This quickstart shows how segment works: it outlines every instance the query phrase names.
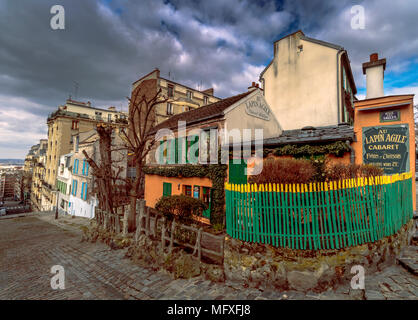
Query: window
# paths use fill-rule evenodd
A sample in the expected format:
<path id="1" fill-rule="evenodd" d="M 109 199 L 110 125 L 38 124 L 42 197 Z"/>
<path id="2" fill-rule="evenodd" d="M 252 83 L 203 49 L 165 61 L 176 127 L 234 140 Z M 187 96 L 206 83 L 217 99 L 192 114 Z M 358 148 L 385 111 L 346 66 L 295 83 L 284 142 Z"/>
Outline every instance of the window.
<path id="1" fill-rule="evenodd" d="M 207 205 L 209 205 L 210 201 L 210 194 L 211 188 L 207 187 L 202 187 L 203 191 L 202 193 L 203 197 L 202 198 L 203 202 Z"/>
<path id="2" fill-rule="evenodd" d="M 89 165 L 87 161 L 84 158 L 83 163 L 83 165 L 82 174 L 86 176 L 88 176 Z"/>
<path id="3" fill-rule="evenodd" d="M 217 131 L 215 130 L 204 130 L 201 135 L 200 140 L 200 152 L 199 154 L 201 163 L 206 164 L 206 163 L 210 163 L 211 159 L 211 155 L 212 153 L 212 158 L 217 160 Z"/>
<path id="4" fill-rule="evenodd" d="M 78 129 L 78 121 L 74 120 L 72 122 L 72 127 L 70 127 L 74 130 Z"/>
<path id="5" fill-rule="evenodd" d="M 95 111 L 97 112 L 95 112 L 96 120 L 102 120 L 102 112 Z"/>
<path id="6" fill-rule="evenodd" d="M 187 90 L 187 97 L 190 101 L 193 97 L 193 92 L 189 90 Z"/>
<path id="7" fill-rule="evenodd" d="M 163 196 L 171 196 L 172 186 L 172 184 L 171 183 L 163 182 Z"/>
<path id="8" fill-rule="evenodd" d="M 191 193 L 192 189 L 191 185 L 183 185 L 183 194 L 187 196 L 191 196 L 192 192 Z"/>
<path id="9" fill-rule="evenodd" d="M 208 103 L 208 97 L 206 96 L 204 96 L 204 105 L 207 105 Z"/>
<path id="10" fill-rule="evenodd" d="M 174 86 L 172 85 L 168 85 L 168 97 L 174 97 Z"/>
<path id="11" fill-rule="evenodd" d="M 199 149 L 199 138 L 198 134 L 193 136 L 189 136 L 187 137 L 186 148 L 186 163 L 196 164 L 198 163 Z"/>
<path id="12" fill-rule="evenodd" d="M 75 196 L 77 195 L 77 180 L 73 180 L 72 187 L 72 195 Z"/>
<path id="13" fill-rule="evenodd" d="M 83 200 L 87 200 L 87 183 L 85 182 L 82 183 L 82 188 L 80 198 Z"/>
<path id="14" fill-rule="evenodd" d="M 74 174 L 78 174 L 78 167 L 79 161 L 78 159 L 74 159 L 73 172 Z"/>
<path id="15" fill-rule="evenodd" d="M 108 114 L 108 122 L 111 122 L 112 120 L 112 114 Z"/>
<path id="16" fill-rule="evenodd" d="M 173 113 L 173 107 L 172 103 L 167 103 L 167 115 L 172 115 Z"/>
<path id="17" fill-rule="evenodd" d="M 200 186 L 196 185 L 193 188 L 193 197 L 197 199 L 200 199 Z"/>

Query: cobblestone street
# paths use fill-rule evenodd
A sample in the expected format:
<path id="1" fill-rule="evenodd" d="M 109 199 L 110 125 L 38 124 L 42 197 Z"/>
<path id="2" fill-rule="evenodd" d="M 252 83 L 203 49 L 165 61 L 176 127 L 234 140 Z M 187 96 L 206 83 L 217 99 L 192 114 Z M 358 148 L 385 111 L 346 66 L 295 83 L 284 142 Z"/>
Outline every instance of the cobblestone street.
<path id="1" fill-rule="evenodd" d="M 364 298 L 369 299 L 401 299 L 418 300 L 418 277 L 410 273 L 397 264 L 373 275 L 366 275 L 366 290 L 349 290 L 349 285 L 320 294 L 314 293 L 283 292 L 234 287 L 227 284 L 217 284 L 197 278 L 189 280 L 173 280 L 170 275 L 160 272 L 154 272 L 135 265 L 130 260 L 123 258 L 125 250 L 110 250 L 105 244 L 80 242 L 80 233 L 75 230 L 64 229 L 32 216 L 0 220 L 0 299 L 194 299 L 346 299 Z M 52 276 L 50 272 L 52 265 L 62 265 L 65 269 L 66 288 L 62 290 L 53 290 L 49 284 Z"/>

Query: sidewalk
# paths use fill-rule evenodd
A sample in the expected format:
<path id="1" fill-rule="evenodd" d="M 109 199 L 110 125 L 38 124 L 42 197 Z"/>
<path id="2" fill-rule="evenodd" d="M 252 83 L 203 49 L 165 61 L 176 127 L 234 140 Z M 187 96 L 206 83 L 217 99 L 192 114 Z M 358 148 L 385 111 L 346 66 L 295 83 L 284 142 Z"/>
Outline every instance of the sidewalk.
<path id="1" fill-rule="evenodd" d="M 66 230 L 76 232 L 82 234 L 83 227 L 89 227 L 94 220 L 95 219 L 89 219 L 84 217 L 80 217 L 68 215 L 59 215 L 57 220 L 55 217 L 55 212 L 45 212 L 35 216 L 39 219 L 59 227 Z"/>

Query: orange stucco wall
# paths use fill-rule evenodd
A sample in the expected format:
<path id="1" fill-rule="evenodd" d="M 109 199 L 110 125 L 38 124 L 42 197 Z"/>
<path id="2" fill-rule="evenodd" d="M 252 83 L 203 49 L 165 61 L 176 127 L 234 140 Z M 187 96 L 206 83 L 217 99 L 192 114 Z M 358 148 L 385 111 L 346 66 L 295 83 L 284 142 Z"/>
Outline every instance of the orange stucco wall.
<path id="1" fill-rule="evenodd" d="M 145 196 L 146 205 L 155 209 L 155 205 L 162 196 L 163 194 L 163 182 L 172 183 L 172 195 L 178 195 L 182 194 L 183 190 L 183 185 L 191 185 L 192 187 L 196 185 L 203 187 L 212 187 L 212 182 L 209 178 L 189 177 L 191 178 L 181 177 L 166 177 L 157 175 L 153 175 L 145 174 Z"/>
<path id="2" fill-rule="evenodd" d="M 413 106 L 413 95 L 398 95 L 396 96 L 387 96 L 379 98 L 368 99 L 355 102 L 355 108 L 354 129 L 357 141 L 352 144 L 352 146 L 355 152 L 355 162 L 360 165 L 363 161 L 362 127 L 378 126 L 404 124 L 408 124 L 409 128 L 409 154 L 410 170 L 415 178 L 415 129 Z M 400 121 L 386 122 L 380 122 L 380 112 L 391 109 L 382 109 L 378 107 L 390 105 L 398 105 L 403 103 L 405 106 L 392 107 L 400 110 Z M 413 178 L 413 208 L 416 209 L 415 184 L 415 179 Z M 366 108 L 376 108 L 376 110 L 367 110 L 361 111 Z"/>

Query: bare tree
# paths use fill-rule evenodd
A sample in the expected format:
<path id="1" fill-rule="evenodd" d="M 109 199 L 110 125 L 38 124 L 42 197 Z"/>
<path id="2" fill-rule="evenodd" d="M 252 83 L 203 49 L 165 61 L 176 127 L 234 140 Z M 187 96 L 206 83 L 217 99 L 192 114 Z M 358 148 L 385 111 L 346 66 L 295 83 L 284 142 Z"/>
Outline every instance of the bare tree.
<path id="1" fill-rule="evenodd" d="M 161 96 L 161 88 L 155 94 L 147 95 L 146 92 L 141 92 L 141 85 L 133 91 L 131 98 L 128 98 L 129 104 L 128 132 L 122 131 L 128 152 L 132 157 L 132 163 L 135 168 L 135 177 L 133 178 L 130 190 L 130 211 L 128 219 L 128 227 L 129 231 L 134 230 L 136 225 L 135 217 L 136 203 L 137 199 L 143 196 L 144 192 L 144 185 L 143 180 L 144 178 L 143 169 L 146 157 L 153 147 L 155 143 L 152 130 L 155 124 L 155 109 L 160 104 L 165 103 L 169 100 Z"/>
<path id="2" fill-rule="evenodd" d="M 97 132 L 99 136 L 99 151 L 100 161 L 95 161 L 83 150 L 84 155 L 92 169 L 92 174 L 95 178 L 96 190 L 98 197 L 100 208 L 113 214 L 115 205 L 118 201 L 119 194 L 115 194 L 115 190 L 124 186 L 129 192 L 130 212 L 128 218 L 128 230 L 133 231 L 136 226 L 136 201 L 143 196 L 144 177 L 143 170 L 146 157 L 155 144 L 152 130 L 155 124 L 155 109 L 157 105 L 167 102 L 168 99 L 161 97 L 161 89 L 154 94 L 150 95 L 142 92 L 140 85 L 132 93 L 131 99 L 128 96 L 129 104 L 128 128 L 127 132 L 124 127 L 120 131 L 121 144 L 112 145 L 112 135 L 113 129 L 112 125 L 102 123 L 97 126 Z M 135 166 L 135 178 L 124 178 L 120 176 L 124 166 L 117 166 L 115 159 L 112 158 L 112 153 L 124 150 L 132 157 L 131 163 Z"/>
<path id="3" fill-rule="evenodd" d="M 125 167 L 117 165 L 120 161 L 112 157 L 112 153 L 116 152 L 122 148 L 116 145 L 116 146 L 112 144 L 112 133 L 114 129 L 111 124 L 99 123 L 96 128 L 99 138 L 99 158 L 97 162 L 89 156 L 85 149 L 82 152 L 92 169 L 92 174 L 95 178 L 96 192 L 99 202 L 99 207 L 104 210 L 114 215 L 114 209 L 118 201 L 120 187 L 127 181 L 121 176 L 124 168 Z"/>

